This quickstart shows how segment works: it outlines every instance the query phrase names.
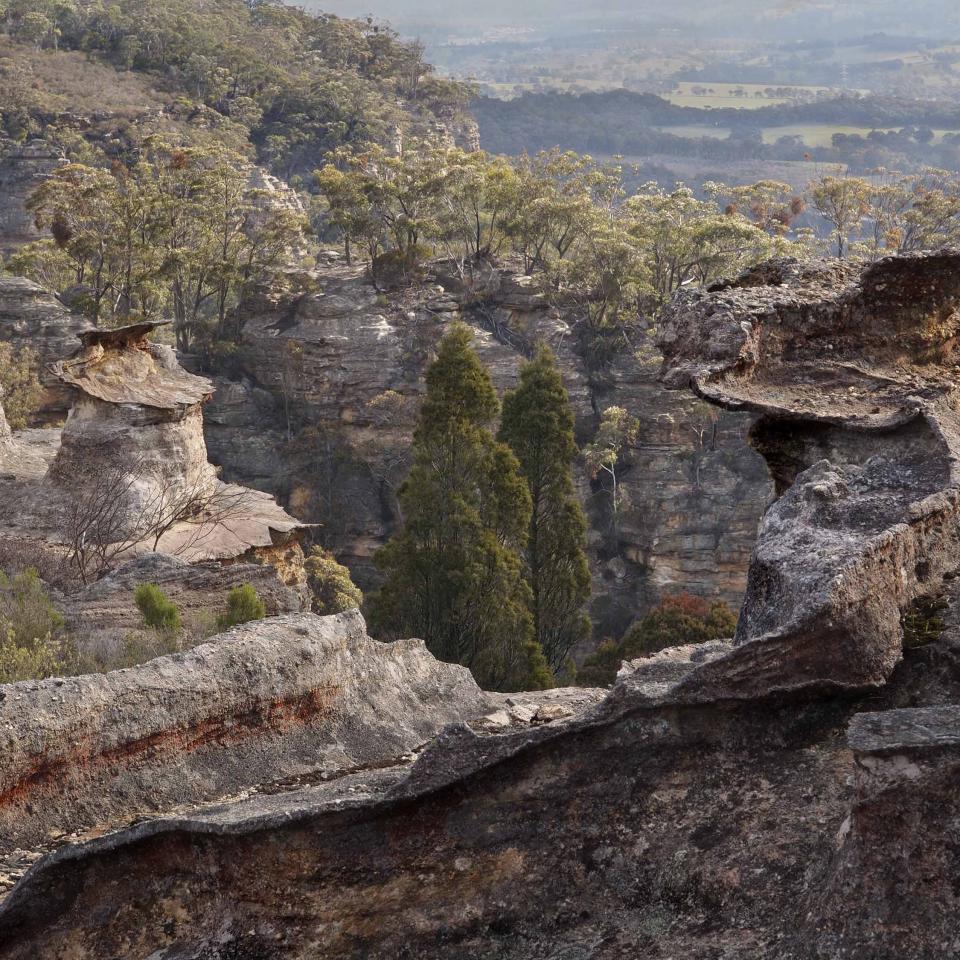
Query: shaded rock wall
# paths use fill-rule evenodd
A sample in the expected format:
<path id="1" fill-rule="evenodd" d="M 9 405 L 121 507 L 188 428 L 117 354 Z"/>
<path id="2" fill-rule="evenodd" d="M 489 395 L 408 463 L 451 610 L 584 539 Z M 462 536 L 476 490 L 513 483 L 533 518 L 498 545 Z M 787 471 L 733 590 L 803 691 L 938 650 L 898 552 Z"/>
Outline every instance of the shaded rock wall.
<path id="1" fill-rule="evenodd" d="M 40 377 L 45 389 L 42 408 L 37 414 L 36 423 L 53 422 L 63 419 L 72 404 L 73 394 L 49 368 L 49 364 L 62 359 L 75 351 L 78 334 L 89 328 L 89 323 L 68 309 L 50 293 L 31 281 L 22 278 L 0 276 L 0 340 L 9 342 L 18 348 L 26 344 L 37 352 L 41 364 Z"/>
<path id="2" fill-rule="evenodd" d="M 0 257 L 6 256 L 22 244 L 41 238 L 42 234 L 37 230 L 32 217 L 25 208 L 27 198 L 63 161 L 61 154 L 43 141 L 36 140 L 26 144 L 0 143 L 0 249 Z"/>
<path id="3" fill-rule="evenodd" d="M 695 398 L 663 390 L 658 381 L 658 358 L 647 341 L 600 373 L 589 370 L 576 347 L 574 332 L 530 287 L 529 278 L 494 271 L 479 279 L 483 295 L 468 294 L 455 277 L 439 276 L 411 292 L 380 295 L 358 269 L 333 266 L 319 272 L 320 292 L 295 302 L 250 301 L 244 311 L 245 348 L 234 381 L 218 381 L 216 395 L 205 411 L 208 450 L 230 479 L 276 492 L 297 517 L 322 524 L 319 536 L 348 564 L 361 587 L 376 583 L 372 556 L 396 526 L 395 489 L 406 473 L 411 436 L 426 369 L 436 342 L 453 319 L 464 319 L 476 329 L 476 347 L 501 392 L 515 385 L 523 355 L 540 338 L 557 352 L 574 409 L 580 443 L 592 440 L 600 412 L 608 406 L 624 405 L 642 424 L 639 442 L 626 455 L 620 474 L 628 506 L 614 531 L 607 494 L 578 467 L 576 483 L 590 520 L 590 555 L 595 584 L 594 616 L 600 633 L 618 634 L 662 593 L 686 590 L 739 603 L 757 523 L 771 491 L 763 461 L 745 444 L 750 418 L 716 412 Z"/>

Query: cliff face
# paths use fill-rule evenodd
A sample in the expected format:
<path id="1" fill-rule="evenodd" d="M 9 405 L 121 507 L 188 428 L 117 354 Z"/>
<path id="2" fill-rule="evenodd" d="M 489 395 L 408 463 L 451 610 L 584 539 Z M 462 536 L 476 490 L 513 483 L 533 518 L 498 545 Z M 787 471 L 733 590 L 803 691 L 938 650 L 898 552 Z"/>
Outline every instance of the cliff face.
<path id="1" fill-rule="evenodd" d="M 40 378 L 45 390 L 42 408 L 35 418 L 37 423 L 62 420 L 73 402 L 73 394 L 49 368 L 50 364 L 62 359 L 74 351 L 79 334 L 91 327 L 88 322 L 72 312 L 50 293 L 31 281 L 17 277 L 0 277 L 0 339 L 17 347 L 28 346 L 37 353 L 41 365 Z"/>
<path id="2" fill-rule="evenodd" d="M 650 342 L 642 341 L 601 371 L 591 371 L 578 350 L 569 324 L 533 291 L 529 279 L 504 271 L 486 271 L 467 287 L 455 276 L 438 273 L 423 285 L 399 294 L 379 294 L 358 269 L 334 265 L 320 270 L 319 292 L 292 302 L 250 300 L 243 310 L 244 347 L 237 379 L 220 383 L 206 414 L 206 438 L 212 461 L 222 465 L 226 477 L 276 493 L 297 516 L 322 525 L 320 535 L 366 588 L 376 581 L 371 557 L 397 525 L 394 491 L 404 477 L 425 371 L 436 344 L 451 321 L 461 318 L 475 329 L 477 348 L 500 393 L 516 385 L 520 364 L 538 339 L 547 342 L 557 354 L 574 410 L 579 442 L 591 441 L 603 408 L 621 405 L 642 422 L 639 440 L 625 455 L 620 474 L 625 507 L 615 527 L 606 491 L 577 465 L 576 484 L 590 521 L 590 555 L 595 584 L 594 616 L 600 634 L 618 634 L 661 593 L 685 590 L 738 603 L 758 520 L 772 492 L 763 462 L 746 444 L 749 417 L 718 412 L 692 397 L 664 390 L 658 382 L 658 358 Z"/>
<path id="3" fill-rule="evenodd" d="M 36 140 L 24 145 L 0 144 L 0 196 L 4 200 L 0 205 L 0 257 L 7 255 L 21 245 L 40 238 L 41 234 L 36 228 L 31 215 L 26 211 L 25 202 L 35 188 L 64 161 L 59 153 L 43 141 Z"/>

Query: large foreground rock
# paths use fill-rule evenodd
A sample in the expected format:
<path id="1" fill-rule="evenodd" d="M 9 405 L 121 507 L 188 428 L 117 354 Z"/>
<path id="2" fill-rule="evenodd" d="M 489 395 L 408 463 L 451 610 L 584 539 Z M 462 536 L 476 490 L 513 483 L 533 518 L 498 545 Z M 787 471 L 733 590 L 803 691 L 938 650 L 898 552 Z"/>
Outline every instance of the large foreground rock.
<path id="1" fill-rule="evenodd" d="M 119 672 L 0 687 L 0 841 L 5 851 L 40 841 L 49 831 L 65 832 L 203 800 L 210 800 L 305 773 L 313 775 L 390 762 L 417 747 L 449 723 L 482 715 L 490 704 L 464 668 L 438 663 L 416 639 L 385 646 L 368 638 L 359 612 L 324 618 L 306 614 L 285 616 L 241 626 L 199 648 Z"/>

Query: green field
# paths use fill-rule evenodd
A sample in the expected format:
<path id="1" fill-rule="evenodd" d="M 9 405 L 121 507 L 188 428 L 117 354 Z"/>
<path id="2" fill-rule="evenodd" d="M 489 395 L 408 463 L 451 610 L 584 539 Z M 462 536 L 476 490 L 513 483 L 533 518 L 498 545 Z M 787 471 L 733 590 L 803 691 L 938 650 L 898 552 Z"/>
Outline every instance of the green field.
<path id="1" fill-rule="evenodd" d="M 797 99 L 805 99 L 832 90 L 828 87 L 807 86 L 783 84 L 741 84 L 681 81 L 676 83 L 672 91 L 664 95 L 667 100 L 678 106 L 712 109 L 728 108 L 753 109 L 792 102 Z M 787 90 L 795 92 L 796 96 L 777 96 L 776 94 Z"/>
<path id="2" fill-rule="evenodd" d="M 835 134 L 859 135 L 865 137 L 875 128 L 830 124 L 767 126 L 762 132 L 764 143 L 773 144 L 782 137 L 800 136 L 806 147 L 829 147 Z M 730 135 L 731 129 L 727 127 L 700 125 L 679 125 L 659 127 L 662 132 L 682 137 L 695 139 L 699 138 L 724 139 Z M 935 142 L 941 141 L 944 135 L 957 131 L 935 130 Z"/>

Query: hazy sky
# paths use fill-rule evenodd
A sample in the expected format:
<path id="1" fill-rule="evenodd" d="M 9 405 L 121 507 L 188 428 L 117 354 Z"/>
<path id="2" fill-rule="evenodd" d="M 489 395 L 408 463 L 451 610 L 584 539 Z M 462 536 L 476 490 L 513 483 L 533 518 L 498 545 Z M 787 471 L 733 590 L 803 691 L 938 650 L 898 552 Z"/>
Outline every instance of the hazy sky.
<path id="1" fill-rule="evenodd" d="M 788 19 L 811 30 L 825 30 L 828 24 L 840 24 L 863 33 L 880 29 L 942 36 L 943 30 L 960 30 L 960 4 L 955 0 L 721 0 L 712 4 L 701 0 L 631 0 L 303 0 L 307 6 L 349 16 L 372 15 L 401 24 L 413 22 L 443 24 L 535 25 L 547 27 L 558 21 L 590 20 L 594 22 L 602 17 L 663 20 L 664 15 L 737 24 L 734 29 L 742 29 L 746 23 Z"/>

